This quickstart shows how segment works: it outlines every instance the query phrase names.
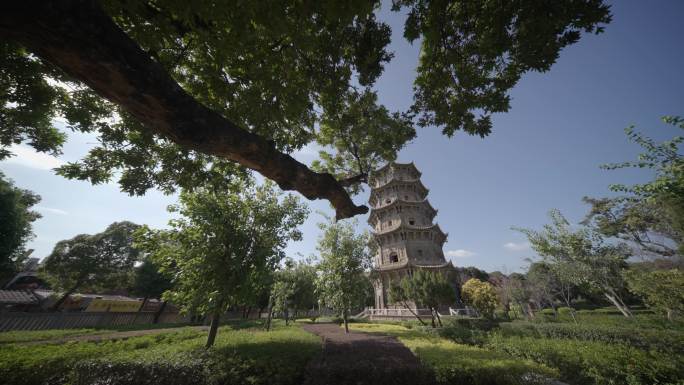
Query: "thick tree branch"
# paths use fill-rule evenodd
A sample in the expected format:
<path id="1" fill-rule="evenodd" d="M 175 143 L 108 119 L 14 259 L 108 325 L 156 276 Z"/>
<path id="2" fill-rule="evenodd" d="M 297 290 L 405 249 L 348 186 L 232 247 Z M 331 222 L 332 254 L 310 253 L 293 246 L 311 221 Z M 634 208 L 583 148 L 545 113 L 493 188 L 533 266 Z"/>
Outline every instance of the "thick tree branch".
<path id="1" fill-rule="evenodd" d="M 232 160 L 261 174 L 274 181 L 284 190 L 296 190 L 309 199 L 328 199 L 336 210 L 336 218 L 341 219 L 367 212 L 367 206 L 356 206 L 342 186 L 329 173 L 316 173 L 290 156 L 277 150 L 273 142 L 243 129 L 195 100 L 176 83 L 162 66 L 152 60 L 136 43 L 125 34 L 101 8 L 95 0 L 63 0 L 59 1 L 17 0 L 0 2 L 0 38 L 13 40 L 23 45 L 36 55 L 58 67 L 69 75 L 87 85 L 103 97 L 118 105 L 135 117 L 148 129 L 169 139 L 186 148 Z"/>
<path id="2" fill-rule="evenodd" d="M 338 181 L 341 186 L 347 187 L 355 185 L 362 183 L 367 183 L 368 181 L 368 174 L 364 173 L 361 173 Z"/>

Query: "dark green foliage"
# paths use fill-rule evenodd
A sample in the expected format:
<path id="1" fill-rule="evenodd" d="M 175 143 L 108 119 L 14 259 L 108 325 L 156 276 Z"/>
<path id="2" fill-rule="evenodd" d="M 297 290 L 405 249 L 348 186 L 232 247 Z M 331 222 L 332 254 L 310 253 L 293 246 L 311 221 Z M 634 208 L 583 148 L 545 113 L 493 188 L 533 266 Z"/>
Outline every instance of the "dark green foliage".
<path id="1" fill-rule="evenodd" d="M 100 383 L 112 385 L 202 385 L 206 384 L 202 363 L 198 360 L 166 363 L 111 362 L 87 361 L 76 364 L 72 369 L 64 382 L 70 385 L 90 385 Z"/>
<path id="2" fill-rule="evenodd" d="M 419 122 L 422 126 L 434 125 L 442 127 L 445 134 L 451 136 L 458 130 L 474 135 L 487 136 L 491 130 L 491 113 L 507 112 L 510 106 L 509 91 L 525 72 L 547 72 L 558 57 L 561 49 L 578 41 L 582 32 L 599 34 L 611 19 L 609 7 L 599 0 L 532 2 L 524 0 L 502 2 L 478 1 L 450 1 L 402 0 L 394 2 L 394 9 L 409 12 L 403 35 L 410 41 L 421 40 L 421 56 L 414 85 L 415 97 L 414 111 L 421 114 Z"/>
<path id="3" fill-rule="evenodd" d="M 403 37 L 422 44 L 415 84 L 415 102 L 409 113 L 389 113 L 370 92 L 356 92 L 355 86 L 372 87 L 394 55 L 388 51 L 392 30 L 377 18 L 380 1 L 326 2 L 248 2 L 240 4 L 161 0 L 156 2 L 108 1 L 99 2 L 105 12 L 102 31 L 121 29 L 134 44 L 124 62 L 144 73 L 151 58 L 158 75 L 169 76 L 197 103 L 208 107 L 233 124 L 274 143 L 278 150 L 288 154 L 310 143 L 331 144 L 335 152 L 323 154 L 320 169 L 334 172 L 337 177 L 366 172 L 374 163 L 393 159 L 395 152 L 415 136 L 411 123 L 440 126 L 448 136 L 459 130 L 484 137 L 491 132 L 491 114 L 509 109 L 509 92 L 525 72 L 549 70 L 563 48 L 578 41 L 582 33 L 599 33 L 610 20 L 609 7 L 600 0 L 569 0 L 546 2 L 508 1 L 505 5 L 484 1 L 442 1 L 405 0 L 393 2 L 393 9 L 407 14 Z M 205 154 L 186 142 L 179 144 L 156 127 L 145 126 L 130 114 L 134 109 L 115 96 L 106 102 L 91 90 L 98 81 L 90 77 L 96 71 L 75 71 L 69 64 L 85 69 L 84 55 L 71 54 L 72 61 L 60 67 L 72 75 L 77 72 L 82 84 L 51 65 L 47 52 L 63 52 L 43 39 L 30 50 L 14 42 L 34 32 L 13 29 L 14 34 L 4 33 L 0 50 L 0 158 L 8 156 L 7 145 L 25 142 L 42 152 L 59 153 L 66 136 L 52 124 L 54 117 L 65 116 L 68 129 L 97 134 L 100 143 L 84 159 L 59 167 L 60 175 L 102 184 L 116 177 L 123 191 L 139 195 L 155 186 L 167 192 L 220 180 L 241 171 L 229 161 L 234 153 L 218 157 Z M 101 38 L 90 51 L 113 51 L 118 47 Z M 195 143 L 226 139 L 219 133 Z M 79 5 L 65 4 L 64 19 Z M 346 186 L 356 192 L 361 178 Z M 255 169 L 254 164 L 243 158 L 237 162 Z M 80 8 L 79 12 L 98 11 L 97 7 Z M 269 155 L 260 150 L 250 156 Z"/>
<path id="4" fill-rule="evenodd" d="M 156 298 L 160 298 L 163 293 L 172 287 L 172 282 L 169 274 L 160 272 L 160 266 L 153 259 L 146 257 L 139 266 L 136 267 L 133 273 L 132 285 L 130 290 L 131 294 L 138 296 Z"/>
<path id="5" fill-rule="evenodd" d="M 52 288 L 62 293 L 62 299 L 55 304 L 55 308 L 69 295 L 82 288 L 93 290 L 105 290 L 115 288 L 127 287 L 129 275 L 138 257 L 139 252 L 133 245 L 133 234 L 139 226 L 131 222 L 124 221 L 112 223 L 103 232 L 94 235 L 80 234 L 71 239 L 58 242 L 53 251 L 44 261 L 41 267 L 41 274 L 50 284 Z"/>
<path id="6" fill-rule="evenodd" d="M 26 257 L 24 245 L 33 237 L 32 228 L 32 223 L 42 216 L 38 213 L 29 209 L 40 201 L 41 197 L 33 192 L 15 187 L 12 180 L 6 178 L 4 174 L 0 171 L 0 286 L 7 279 L 11 278 L 20 268 Z M 0 152 L 0 160 L 3 156 Z"/>
<path id="7" fill-rule="evenodd" d="M 562 380 L 578 385 L 593 384 L 599 385 L 626 384 L 631 385 L 678 384 L 684 376 L 684 359 L 682 355 L 675 355 L 653 351 L 647 351 L 621 344 L 608 344 L 604 342 L 582 341 L 570 339 L 547 339 L 515 336 L 505 337 L 497 333 L 490 338 L 486 345 L 488 349 L 509 354 L 515 357 L 533 360 L 559 370 Z"/>

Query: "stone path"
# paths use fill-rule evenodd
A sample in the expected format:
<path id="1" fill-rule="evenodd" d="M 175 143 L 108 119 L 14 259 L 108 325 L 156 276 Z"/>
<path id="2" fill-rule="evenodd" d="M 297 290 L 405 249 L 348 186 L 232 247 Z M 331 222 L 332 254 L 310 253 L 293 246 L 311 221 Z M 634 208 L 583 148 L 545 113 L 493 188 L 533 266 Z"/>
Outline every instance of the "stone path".
<path id="1" fill-rule="evenodd" d="M 363 385 L 367 384 L 380 385 L 386 384 L 411 385 L 435 384 L 429 371 L 422 367 L 417 357 L 394 337 L 382 335 L 350 331 L 349 335 L 345 334 L 343 328 L 336 324 L 307 324 L 302 327 L 308 331 L 320 336 L 323 340 L 323 349 L 321 354 L 310 362 L 307 369 L 305 385 L 331 385 L 344 384 Z"/>
<path id="2" fill-rule="evenodd" d="M 171 332 L 180 330 L 182 328 L 165 328 L 155 329 L 137 330 L 105 333 L 99 334 L 93 334 L 77 335 L 68 337 L 17 343 L 23 345 L 56 344 L 60 344 L 72 341 L 99 342 L 105 340 L 113 340 L 124 339 L 141 336 Z M 191 327 L 181 327 L 185 329 L 189 328 L 199 330 L 208 330 L 208 326 L 193 326 Z"/>

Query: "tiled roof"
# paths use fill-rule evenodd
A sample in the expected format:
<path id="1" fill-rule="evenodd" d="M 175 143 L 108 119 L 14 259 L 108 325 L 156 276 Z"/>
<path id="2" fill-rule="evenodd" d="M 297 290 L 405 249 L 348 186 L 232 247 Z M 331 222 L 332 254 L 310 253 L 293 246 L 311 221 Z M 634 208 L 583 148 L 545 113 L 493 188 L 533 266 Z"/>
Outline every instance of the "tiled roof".
<path id="1" fill-rule="evenodd" d="M 37 304 L 39 301 L 37 297 L 30 291 L 26 290 L 0 290 L 0 304 Z"/>

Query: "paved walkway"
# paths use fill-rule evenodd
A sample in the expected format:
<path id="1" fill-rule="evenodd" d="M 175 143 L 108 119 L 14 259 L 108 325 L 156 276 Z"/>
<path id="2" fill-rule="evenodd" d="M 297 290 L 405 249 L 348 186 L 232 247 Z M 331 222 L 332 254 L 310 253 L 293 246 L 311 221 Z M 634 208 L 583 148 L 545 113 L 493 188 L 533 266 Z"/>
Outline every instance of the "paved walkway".
<path id="1" fill-rule="evenodd" d="M 306 385 L 331 385 L 344 384 L 363 385 L 367 384 L 380 385 L 385 384 L 410 385 L 434 384 L 431 373 L 422 367 L 416 356 L 407 348 L 393 337 L 389 336 L 351 331 L 346 335 L 343 328 L 336 324 L 308 324 L 303 326 L 304 329 L 322 337 L 323 341 L 323 349 L 321 354 L 310 362 L 307 371 Z"/>
<path id="2" fill-rule="evenodd" d="M 208 330 L 208 326 L 193 326 L 189 327 L 165 328 L 112 332 L 104 332 L 101 334 L 88 334 L 71 336 L 62 338 L 23 342 L 17 343 L 23 345 L 54 344 L 60 344 L 72 341 L 76 341 L 97 342 L 105 340 L 111 340 L 126 339 L 141 336 L 158 334 L 176 331 L 189 328 L 199 330 Z"/>

